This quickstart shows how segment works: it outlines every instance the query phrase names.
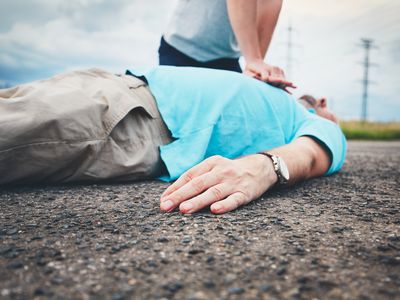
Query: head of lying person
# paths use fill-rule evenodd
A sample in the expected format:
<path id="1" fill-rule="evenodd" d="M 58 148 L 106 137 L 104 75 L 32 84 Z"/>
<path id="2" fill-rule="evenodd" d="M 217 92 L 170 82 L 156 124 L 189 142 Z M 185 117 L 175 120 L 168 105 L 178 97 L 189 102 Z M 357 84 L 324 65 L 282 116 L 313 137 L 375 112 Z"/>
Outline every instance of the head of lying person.
<path id="1" fill-rule="evenodd" d="M 319 98 L 317 99 L 310 95 L 302 95 L 298 100 L 305 108 L 316 113 L 318 115 L 322 117 L 332 121 L 336 123 L 338 123 L 338 119 L 334 113 L 327 108 L 327 99 L 325 98 Z"/>

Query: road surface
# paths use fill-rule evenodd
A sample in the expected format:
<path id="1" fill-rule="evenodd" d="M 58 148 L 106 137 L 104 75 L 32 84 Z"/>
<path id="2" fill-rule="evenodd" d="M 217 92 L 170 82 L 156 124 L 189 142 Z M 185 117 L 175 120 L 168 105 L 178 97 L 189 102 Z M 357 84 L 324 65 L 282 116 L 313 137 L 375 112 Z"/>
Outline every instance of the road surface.
<path id="1" fill-rule="evenodd" d="M 287 190 L 275 191 L 234 212 L 218 216 L 210 214 L 208 210 L 187 217 L 178 213 L 164 214 L 158 210 L 160 195 L 167 185 L 160 182 L 141 182 L 131 184 L 35 187 L 0 190 L 0 299 L 9 299 L 172 299 L 400 299 L 400 142 L 350 142 L 347 162 L 342 171 L 334 176 L 312 180 Z"/>

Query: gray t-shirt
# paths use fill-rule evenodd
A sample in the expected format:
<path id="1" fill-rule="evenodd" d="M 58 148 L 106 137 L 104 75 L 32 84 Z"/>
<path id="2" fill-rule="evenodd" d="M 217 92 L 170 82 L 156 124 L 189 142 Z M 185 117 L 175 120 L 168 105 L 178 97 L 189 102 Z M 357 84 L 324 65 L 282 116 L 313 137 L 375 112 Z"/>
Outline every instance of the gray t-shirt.
<path id="1" fill-rule="evenodd" d="M 164 35 L 165 40 L 171 45 L 190 57 L 202 62 L 222 58 L 240 58 L 240 51 L 235 36 L 230 23 L 227 10 L 226 0 L 178 0 L 176 7 L 166 31 Z"/>

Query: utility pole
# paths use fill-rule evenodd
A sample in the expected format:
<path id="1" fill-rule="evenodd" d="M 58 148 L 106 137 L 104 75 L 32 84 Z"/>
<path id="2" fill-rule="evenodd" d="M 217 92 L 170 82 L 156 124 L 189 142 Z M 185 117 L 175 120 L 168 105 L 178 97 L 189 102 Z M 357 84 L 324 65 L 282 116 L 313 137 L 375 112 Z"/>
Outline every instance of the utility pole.
<path id="1" fill-rule="evenodd" d="M 364 122 L 367 120 L 368 106 L 368 87 L 370 82 L 369 77 L 369 69 L 371 65 L 370 60 L 370 49 L 374 47 L 373 44 L 374 41 L 371 39 L 362 38 L 361 41 L 362 42 L 361 47 L 363 47 L 365 51 L 365 55 L 363 64 L 364 68 L 364 77 L 362 81 L 363 85 L 362 94 L 362 100 L 361 117 L 361 121 Z"/>
<path id="2" fill-rule="evenodd" d="M 287 41 L 287 55 L 286 60 L 287 58 L 286 72 L 286 76 L 287 78 L 291 78 L 292 74 L 292 49 L 293 45 L 292 38 L 293 28 L 290 22 L 289 25 L 287 29 L 288 34 Z"/>

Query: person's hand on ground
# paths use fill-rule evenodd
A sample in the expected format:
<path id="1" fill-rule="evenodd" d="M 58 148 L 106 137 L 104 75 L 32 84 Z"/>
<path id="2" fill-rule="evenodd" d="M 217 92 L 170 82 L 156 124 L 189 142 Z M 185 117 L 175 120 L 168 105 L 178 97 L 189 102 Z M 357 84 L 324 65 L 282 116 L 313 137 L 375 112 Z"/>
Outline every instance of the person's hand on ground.
<path id="1" fill-rule="evenodd" d="M 269 65 L 262 60 L 254 60 L 248 62 L 243 72 L 246 75 L 261 80 L 284 90 L 289 93 L 291 93 L 287 88 L 297 88 L 294 84 L 286 79 L 283 70 L 278 67 Z"/>
<path id="2" fill-rule="evenodd" d="M 221 214 L 235 209 L 259 197 L 277 181 L 277 176 L 273 168 L 272 161 L 263 155 L 256 154 L 233 160 L 218 156 L 214 156 L 207 159 L 186 172 L 162 194 L 160 201 L 160 207 L 162 211 L 168 212 L 172 211 L 179 206 L 179 210 L 183 213 L 192 213 L 209 206 L 212 213 Z"/>

